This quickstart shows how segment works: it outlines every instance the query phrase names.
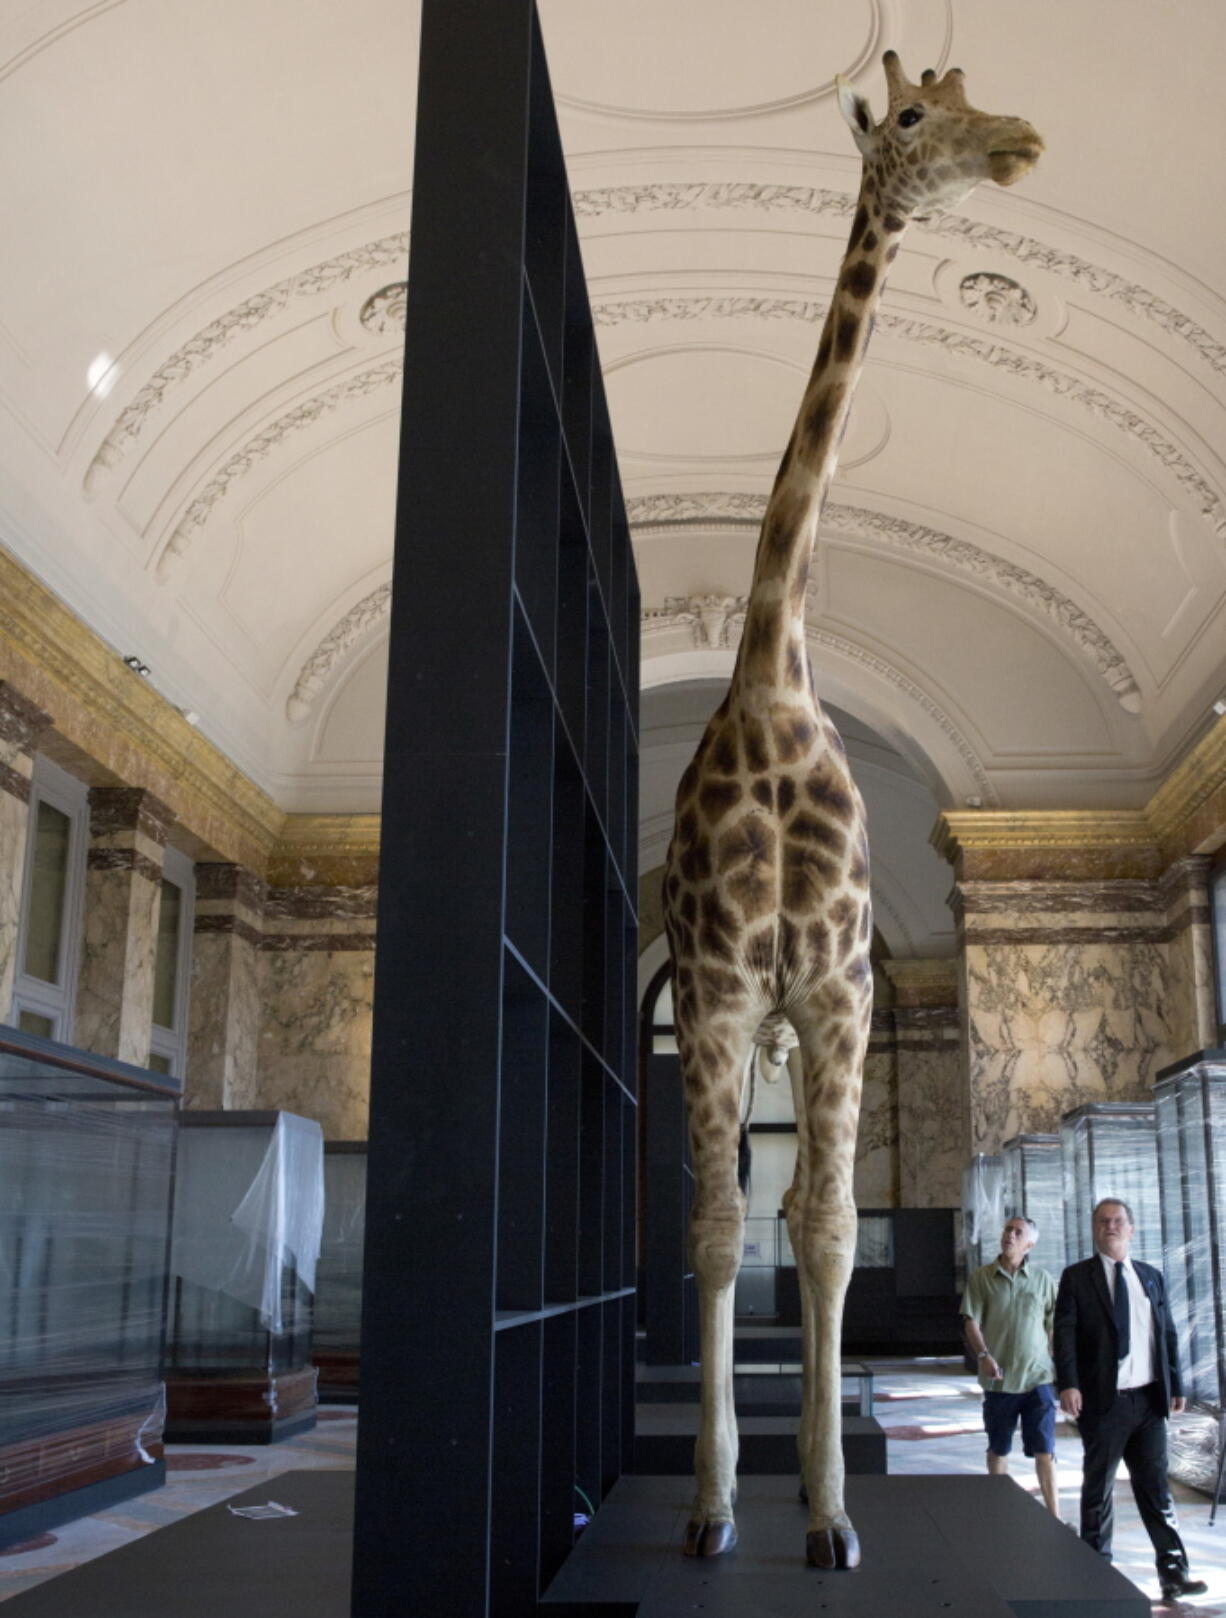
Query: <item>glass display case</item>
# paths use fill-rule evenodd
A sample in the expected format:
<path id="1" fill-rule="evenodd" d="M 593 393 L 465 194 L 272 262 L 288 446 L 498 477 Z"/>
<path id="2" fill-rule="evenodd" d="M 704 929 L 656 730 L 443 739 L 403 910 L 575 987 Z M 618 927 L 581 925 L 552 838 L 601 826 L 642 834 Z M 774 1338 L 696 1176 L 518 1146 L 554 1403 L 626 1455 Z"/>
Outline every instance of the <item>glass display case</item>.
<path id="1" fill-rule="evenodd" d="M 170 1208 L 180 1082 L 0 1026 L 0 1427 L 0 1546 L 20 1542 L 60 1522 L 105 1508 L 164 1482 L 162 1362 L 165 1330 Z"/>
<path id="2" fill-rule="evenodd" d="M 999 1237 L 1003 1222 L 1004 1188 L 1004 1163 L 1001 1154 L 975 1154 L 962 1173 L 962 1253 L 964 1278 L 994 1258 L 998 1251 Z"/>
<path id="3" fill-rule="evenodd" d="M 1171 1311 L 1177 1328 L 1185 1395 L 1197 1404 L 1220 1413 L 1226 1377 L 1226 1308 L 1222 1293 L 1223 1242 L 1226 1237 L 1226 1051 L 1206 1051 L 1160 1072 L 1154 1091 L 1163 1245 L 1162 1261 Z"/>
<path id="4" fill-rule="evenodd" d="M 1057 1133 L 1016 1135 L 1002 1145 L 1004 1183 L 1002 1220 L 1023 1214 L 1037 1223 L 1039 1234 L 1034 1253 L 1034 1262 L 1058 1278 L 1068 1259 L 1066 1254 L 1064 1190 L 1060 1138 Z"/>
<path id="5" fill-rule="evenodd" d="M 324 1209 L 323 1142 L 319 1123 L 283 1112 L 200 1112 L 182 1114 L 173 1211 L 170 1308 L 167 1350 L 167 1437 L 176 1442 L 270 1442 L 315 1425 L 317 1372 L 311 1358 L 312 1313 Z"/>
<path id="6" fill-rule="evenodd" d="M 367 1149 L 365 1141 L 328 1142 L 324 1146 L 324 1217 L 314 1302 L 314 1359 L 319 1375 L 320 1402 L 346 1402 L 356 1400 L 359 1392 L 363 1256 L 365 1226 Z"/>
<path id="7" fill-rule="evenodd" d="M 1106 1197 L 1117 1197 L 1129 1205 L 1136 1226 L 1131 1255 L 1156 1265 L 1162 1265 L 1162 1224 L 1159 1194 L 1158 1152 L 1152 1103 L 1089 1103 L 1063 1115 L 1060 1136 L 1065 1209 L 1066 1262 L 1072 1263 L 1090 1256 L 1094 1250 L 1091 1226 L 1092 1208 Z"/>

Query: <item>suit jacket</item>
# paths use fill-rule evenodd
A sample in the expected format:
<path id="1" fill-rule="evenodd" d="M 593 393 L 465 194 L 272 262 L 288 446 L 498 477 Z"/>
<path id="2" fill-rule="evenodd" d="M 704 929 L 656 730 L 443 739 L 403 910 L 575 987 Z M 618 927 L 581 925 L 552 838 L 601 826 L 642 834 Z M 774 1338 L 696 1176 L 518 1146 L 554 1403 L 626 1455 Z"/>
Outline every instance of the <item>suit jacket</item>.
<path id="1" fill-rule="evenodd" d="M 1107 1411 L 1117 1395 L 1118 1339 L 1109 1287 L 1101 1258 L 1096 1255 L 1066 1268 L 1060 1280 L 1054 1314 L 1053 1342 L 1057 1389 L 1077 1388 L 1081 1391 L 1085 1415 L 1092 1421 Z M 1135 1258 L 1131 1261 L 1151 1304 L 1155 1323 L 1154 1353 L 1156 1382 L 1163 1414 L 1169 1414 L 1171 1398 L 1183 1396 L 1175 1331 L 1167 1303 L 1162 1272 Z"/>

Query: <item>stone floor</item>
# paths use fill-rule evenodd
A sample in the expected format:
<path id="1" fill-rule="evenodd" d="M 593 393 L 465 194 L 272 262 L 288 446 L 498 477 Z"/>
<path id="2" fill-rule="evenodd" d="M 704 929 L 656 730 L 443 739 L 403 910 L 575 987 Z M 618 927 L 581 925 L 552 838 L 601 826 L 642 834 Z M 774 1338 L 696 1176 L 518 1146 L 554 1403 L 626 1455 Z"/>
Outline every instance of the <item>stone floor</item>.
<path id="1" fill-rule="evenodd" d="M 168 1446 L 168 1485 L 109 1511 L 60 1527 L 37 1542 L 0 1552 L 0 1601 L 172 1521 L 267 1481 L 269 1500 L 275 1501 L 278 1474 L 305 1468 L 352 1468 L 356 1430 L 356 1409 L 335 1405 L 322 1411 L 318 1428 L 276 1446 Z M 957 1360 L 870 1361 L 875 1374 L 875 1414 L 887 1430 L 890 1473 L 907 1474 L 976 1472 L 983 1466 L 984 1446 L 977 1384 Z M 1171 1605 L 1158 1604 L 1158 1587 L 1150 1548 L 1126 1482 L 1119 1483 L 1116 1500 L 1116 1559 L 1121 1570 L 1152 1598 L 1163 1618 L 1226 1618 L 1226 1507 L 1216 1528 L 1208 1527 L 1208 1498 L 1176 1484 L 1174 1488 L 1193 1571 L 1210 1584 L 1207 1595 Z M 1080 1444 L 1074 1429 L 1061 1425 L 1056 1439 L 1063 1518 L 1075 1523 L 1080 1479 Z M 1032 1468 L 1019 1454 L 1013 1468 L 1019 1483 L 1037 1493 Z"/>

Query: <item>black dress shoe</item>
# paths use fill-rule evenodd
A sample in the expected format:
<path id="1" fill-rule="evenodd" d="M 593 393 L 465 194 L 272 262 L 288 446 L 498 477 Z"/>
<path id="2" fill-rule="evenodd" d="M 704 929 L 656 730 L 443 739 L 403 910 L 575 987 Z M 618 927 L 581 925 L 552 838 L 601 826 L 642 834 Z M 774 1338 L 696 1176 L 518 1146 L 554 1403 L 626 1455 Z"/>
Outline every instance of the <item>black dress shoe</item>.
<path id="1" fill-rule="evenodd" d="M 1208 1585 L 1202 1580 L 1193 1579 L 1186 1571 L 1162 1572 L 1160 1578 L 1163 1600 L 1171 1600 L 1185 1596 L 1192 1596 L 1207 1593 Z"/>

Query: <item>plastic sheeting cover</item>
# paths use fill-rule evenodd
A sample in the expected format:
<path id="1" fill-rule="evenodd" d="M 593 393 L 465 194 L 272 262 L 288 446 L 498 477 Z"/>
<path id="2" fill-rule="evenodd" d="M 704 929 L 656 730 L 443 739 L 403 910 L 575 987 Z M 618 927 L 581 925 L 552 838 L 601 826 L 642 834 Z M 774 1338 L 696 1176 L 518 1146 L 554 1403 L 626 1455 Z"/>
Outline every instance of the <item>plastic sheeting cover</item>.
<path id="1" fill-rule="evenodd" d="M 280 1112 L 270 1135 L 263 1126 L 193 1127 L 181 1131 L 175 1195 L 171 1271 L 187 1282 L 222 1293 L 258 1311 L 262 1321 L 273 1333 L 283 1330 L 283 1271 L 290 1264 L 308 1289 L 314 1290 L 324 1217 L 323 1139 L 319 1122 Z"/>
<path id="2" fill-rule="evenodd" d="M 963 1242 L 967 1275 L 987 1263 L 995 1256 L 1004 1219 L 1004 1167 L 1000 1154 L 976 1154 L 963 1171 L 962 1186 Z"/>
<path id="3" fill-rule="evenodd" d="M 314 1342 L 321 1348 L 357 1350 L 360 1338 L 366 1192 L 366 1152 L 324 1152 L 325 1212 L 315 1294 L 314 1321 Z"/>
<path id="4" fill-rule="evenodd" d="M 1060 1137 L 1064 1180 L 1067 1263 L 1090 1257 L 1093 1252 L 1092 1207 L 1105 1198 L 1118 1197 L 1131 1208 L 1135 1226 L 1131 1256 L 1159 1266 L 1163 1263 L 1162 1221 L 1159 1197 L 1158 1153 L 1153 1106 L 1137 1103 L 1092 1103 L 1066 1114 L 1061 1123 Z"/>
<path id="5" fill-rule="evenodd" d="M 1023 1214 L 1037 1224 L 1039 1231 L 1032 1261 L 1058 1278 L 1066 1263 L 1064 1187 L 1060 1139 L 1058 1135 L 1029 1134 L 1014 1137 L 1004 1143 L 1002 1149 L 1005 1185 L 1003 1214 L 1006 1219 Z"/>
<path id="6" fill-rule="evenodd" d="M 1225 1257 L 1226 1211 L 1222 1200 L 1226 1193 L 1226 1061 L 1204 1061 L 1154 1086 L 1166 1288 L 1178 1336 L 1185 1393 L 1196 1404 L 1221 1412 L 1223 1368 L 1226 1363 L 1226 1304 L 1215 1281 Z"/>

